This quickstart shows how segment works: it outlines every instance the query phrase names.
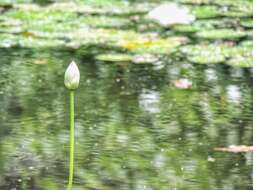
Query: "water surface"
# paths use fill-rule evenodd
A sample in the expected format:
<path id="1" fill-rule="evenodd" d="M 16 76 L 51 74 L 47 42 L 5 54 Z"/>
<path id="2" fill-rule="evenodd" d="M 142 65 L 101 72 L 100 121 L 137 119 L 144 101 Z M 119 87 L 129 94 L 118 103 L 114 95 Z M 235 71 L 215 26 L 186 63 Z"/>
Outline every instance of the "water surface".
<path id="1" fill-rule="evenodd" d="M 232 66 L 226 62 L 201 64 L 192 62 L 186 55 L 176 51 L 171 54 L 158 54 L 159 62 L 137 64 L 130 61 L 106 61 L 96 60 L 96 56 L 103 53 L 111 53 L 136 54 L 125 49 L 102 43 L 87 43 L 76 48 L 50 44 L 33 47 L 21 47 L 15 44 L 7 47 L 1 46 L 0 57 L 0 121 L 0 190 L 59 190 L 66 189 L 68 176 L 69 121 L 68 115 L 69 95 L 63 84 L 64 71 L 72 58 L 77 61 L 81 74 L 80 86 L 76 93 L 76 148 L 74 190 L 169 190 L 248 190 L 253 189 L 252 178 L 252 170 L 253 160 L 252 153 L 231 153 L 214 151 L 215 147 L 226 147 L 230 145 L 252 145 L 253 137 L 253 82 L 252 78 L 253 72 L 251 66 L 244 67 Z M 190 45 L 217 44 L 228 44 L 239 48 L 243 42 L 252 42 L 250 36 L 237 39 L 203 39 L 194 37 L 192 33 L 163 31 L 158 34 L 171 37 L 180 36 L 187 37 Z M 175 81 L 184 78 L 192 82 L 191 88 L 182 89 L 175 86 Z M 130 23 L 129 27 L 139 32 L 137 26 Z M 228 25 L 227 28 L 235 29 L 238 25 Z M 219 21 L 221 17 L 217 17 L 208 19 Z M 118 30 L 126 30 L 121 25 Z M 129 15 L 122 14 L 127 20 Z M 155 30 L 151 27 L 146 32 Z M 224 19 L 235 19 L 229 16 Z M 28 33 L 20 35 L 34 35 Z M 226 5 L 214 5 L 222 7 Z M 245 31 L 251 31 L 246 27 Z"/>

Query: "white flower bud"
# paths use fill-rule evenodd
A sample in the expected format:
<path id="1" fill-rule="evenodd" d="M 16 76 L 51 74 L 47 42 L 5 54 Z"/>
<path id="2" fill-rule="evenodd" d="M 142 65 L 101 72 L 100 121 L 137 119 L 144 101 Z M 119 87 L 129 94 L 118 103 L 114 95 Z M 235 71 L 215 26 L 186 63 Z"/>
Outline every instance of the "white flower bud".
<path id="1" fill-rule="evenodd" d="M 78 68 L 75 62 L 73 60 L 68 67 L 65 73 L 65 76 L 64 83 L 67 89 L 68 88 L 70 90 L 74 90 L 78 88 L 80 79 L 80 73 Z"/>

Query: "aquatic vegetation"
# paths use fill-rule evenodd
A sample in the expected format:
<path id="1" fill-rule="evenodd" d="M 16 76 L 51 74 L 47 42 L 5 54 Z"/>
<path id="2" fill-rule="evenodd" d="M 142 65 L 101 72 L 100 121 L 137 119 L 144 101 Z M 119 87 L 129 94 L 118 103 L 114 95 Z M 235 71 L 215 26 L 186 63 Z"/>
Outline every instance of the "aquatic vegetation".
<path id="1" fill-rule="evenodd" d="M 78 101 L 75 107 L 79 114 L 75 126 L 76 136 L 78 141 L 75 145 L 74 189 L 122 190 L 133 189 L 157 189 L 161 190 L 176 189 L 212 190 L 228 188 L 244 190 L 250 188 L 252 173 L 251 169 L 252 159 L 248 154 L 230 154 L 220 151 L 214 151 L 215 147 L 228 148 L 223 145 L 241 142 L 250 145 L 252 141 L 252 62 L 252 4 L 251 0 L 180 0 L 174 1 L 189 9 L 188 13 L 196 18 L 191 24 L 174 24 L 165 27 L 151 19 L 147 19 L 148 13 L 166 2 L 158 0 L 152 1 L 120 0 L 97 0 L 51 1 L 46 4 L 41 4 L 42 0 L 1 0 L 0 5 L 0 55 L 1 59 L 0 80 L 1 125 L 0 130 L 0 189 L 41 190 L 63 190 L 68 175 L 66 161 L 66 153 L 72 152 L 69 148 L 69 134 L 67 118 L 66 90 L 62 84 L 62 74 L 65 70 L 65 63 L 73 56 L 82 62 L 82 82 L 77 95 Z"/>
<path id="2" fill-rule="evenodd" d="M 74 119 L 74 98 L 75 94 L 74 93 L 77 88 L 78 88 L 80 79 L 80 75 L 79 70 L 75 62 L 73 60 L 68 67 L 65 73 L 64 83 L 66 87 L 70 92 L 70 156 L 69 173 L 69 177 L 68 190 L 72 190 L 73 177 L 74 173 L 74 157 L 75 137 L 75 133 L 74 124 L 75 126 Z"/>
<path id="3" fill-rule="evenodd" d="M 252 66 L 253 63 L 250 63 L 250 58 L 253 54 L 252 48 L 248 47 L 240 46 L 237 47 L 232 45 L 232 46 L 228 44 L 210 44 L 206 45 L 205 44 L 201 45 L 191 45 L 181 48 L 181 52 L 187 55 L 187 59 L 192 62 L 195 63 L 205 64 L 214 63 L 226 63 L 231 65 L 238 66 L 247 67 Z M 230 59 L 229 62 L 225 60 Z"/>
<path id="4" fill-rule="evenodd" d="M 219 7 L 215 6 L 210 6 L 206 5 L 208 6 L 197 6 L 192 8 L 192 12 L 196 17 L 197 18 L 202 18 L 200 19 L 206 18 L 204 19 L 211 18 L 212 18 L 220 16 L 221 12 L 219 9 Z"/>
<path id="5" fill-rule="evenodd" d="M 246 19 L 244 20 L 243 20 L 239 23 L 244 27 L 249 28 L 253 28 L 253 20 L 251 19 Z"/>
<path id="6" fill-rule="evenodd" d="M 124 40 L 124 39 L 119 42 L 119 45 L 124 48 L 134 53 L 140 53 L 159 54 L 168 54 L 173 52 L 176 50 L 175 48 L 187 42 L 188 39 L 184 37 L 180 37 L 160 38 L 154 38 L 154 39 L 146 37 L 147 38 L 142 38 L 144 37 L 134 40 Z"/>
<path id="7" fill-rule="evenodd" d="M 113 53 L 115 54 L 100 54 L 95 57 L 97 60 L 107 62 L 130 62 L 132 60 L 132 56 L 131 55 L 123 54 L 117 54 Z"/>
<path id="8" fill-rule="evenodd" d="M 242 30 L 225 29 L 224 29 L 214 29 L 216 30 L 211 30 L 201 31 L 196 33 L 196 36 L 202 38 L 215 40 L 218 39 L 236 39 L 244 37 L 247 35 L 247 32 Z"/>
<path id="9" fill-rule="evenodd" d="M 228 64 L 235 67 L 242 67 L 247 68 L 247 67 L 251 68 L 253 65 L 253 53 L 252 51 L 251 55 L 248 56 L 248 57 L 244 55 L 245 56 L 240 55 L 233 57 L 229 60 L 227 61 L 227 65 Z"/>

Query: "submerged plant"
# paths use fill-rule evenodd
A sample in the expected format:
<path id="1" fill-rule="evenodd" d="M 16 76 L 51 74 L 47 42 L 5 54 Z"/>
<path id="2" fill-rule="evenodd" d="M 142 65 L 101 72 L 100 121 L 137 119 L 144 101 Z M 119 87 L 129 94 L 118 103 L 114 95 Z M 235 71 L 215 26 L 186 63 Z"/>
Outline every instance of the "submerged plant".
<path id="1" fill-rule="evenodd" d="M 75 142 L 74 127 L 74 93 L 76 89 L 77 89 L 79 85 L 80 75 L 79 70 L 75 62 L 73 60 L 68 67 L 65 73 L 65 76 L 64 83 L 67 89 L 69 89 L 70 93 L 70 158 L 69 169 L 69 173 L 68 190 L 72 190 L 73 177 L 74 171 L 74 146 Z"/>

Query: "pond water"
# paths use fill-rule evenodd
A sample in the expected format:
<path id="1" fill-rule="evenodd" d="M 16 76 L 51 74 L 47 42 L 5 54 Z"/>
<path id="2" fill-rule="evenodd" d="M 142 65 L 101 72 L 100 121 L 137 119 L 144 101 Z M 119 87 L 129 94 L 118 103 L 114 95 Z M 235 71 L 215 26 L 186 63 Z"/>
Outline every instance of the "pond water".
<path id="1" fill-rule="evenodd" d="M 77 61 L 81 74 L 80 88 L 76 91 L 76 142 L 74 190 L 231 190 L 253 190 L 253 156 L 251 152 L 241 153 L 221 152 L 214 149 L 218 147 L 227 147 L 231 145 L 253 145 L 253 68 L 252 23 L 253 3 L 249 1 L 234 1 L 182 0 L 181 3 L 190 8 L 197 17 L 195 24 L 165 29 L 144 19 L 145 12 L 162 2 L 131 3 L 112 1 L 109 5 L 102 0 L 99 4 L 89 0 L 88 5 L 67 3 L 51 4 L 43 6 L 36 4 L 11 4 L 7 1 L 2 6 L 0 20 L 0 63 L 0 190 L 66 190 L 68 177 L 69 125 L 69 95 L 63 84 L 63 78 L 65 70 L 72 59 Z M 125 41 L 118 43 L 123 37 Z"/>

